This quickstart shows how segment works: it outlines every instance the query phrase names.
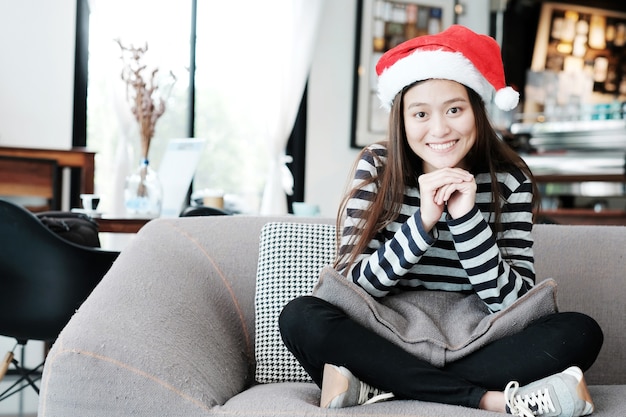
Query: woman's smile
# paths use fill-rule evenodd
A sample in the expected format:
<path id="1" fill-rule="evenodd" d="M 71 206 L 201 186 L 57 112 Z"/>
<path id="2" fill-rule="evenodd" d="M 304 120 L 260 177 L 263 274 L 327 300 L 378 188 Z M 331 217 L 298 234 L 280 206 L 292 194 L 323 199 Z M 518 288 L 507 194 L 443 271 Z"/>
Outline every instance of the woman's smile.
<path id="1" fill-rule="evenodd" d="M 428 143 L 427 145 L 432 149 L 436 151 L 446 151 L 448 150 L 458 143 L 458 140 L 452 140 L 454 141 L 450 141 L 442 143 Z"/>

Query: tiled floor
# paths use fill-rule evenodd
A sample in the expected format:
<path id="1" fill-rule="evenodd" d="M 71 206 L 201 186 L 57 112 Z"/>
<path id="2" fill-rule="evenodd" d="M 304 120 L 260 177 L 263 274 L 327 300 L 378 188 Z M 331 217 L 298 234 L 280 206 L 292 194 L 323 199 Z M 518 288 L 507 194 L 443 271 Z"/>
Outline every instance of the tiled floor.
<path id="1" fill-rule="evenodd" d="M 37 417 L 37 414 L 35 413 L 30 413 L 26 414 L 0 414 L 0 417 Z"/>
<path id="2" fill-rule="evenodd" d="M 32 388 L 29 387 L 16 394 L 0 402 L 0 417 L 18 417 L 16 416 L 32 417 L 36 416 L 38 401 L 38 396 Z M 28 343 L 26 348 L 25 357 L 26 366 L 32 368 L 38 365 L 42 361 L 44 347 L 42 342 L 37 342 L 33 341 Z M 13 349 L 15 345 L 15 340 L 4 337 L 0 337 L 0 359 L 3 358 L 6 352 Z M 0 383 L 0 394 L 4 391 L 16 381 L 16 376 L 11 376 L 7 375 Z M 21 352 L 19 347 L 15 352 L 19 360 L 22 360 Z"/>
<path id="3" fill-rule="evenodd" d="M 34 390 L 29 388 L 19 393 L 14 395 L 0 402 L 0 417 L 36 417 L 38 401 L 38 397 Z M 5 389 L 10 385 L 4 380 L 0 386 L 0 391 Z"/>
<path id="4" fill-rule="evenodd" d="M 0 402 L 0 417 L 17 416 L 31 417 L 36 415 L 38 403 L 38 396 L 34 390 L 30 387 L 26 387 L 25 389 L 1 401 Z M 15 380 L 7 376 L 0 384 L 0 392 L 2 392 L 15 382 Z"/>

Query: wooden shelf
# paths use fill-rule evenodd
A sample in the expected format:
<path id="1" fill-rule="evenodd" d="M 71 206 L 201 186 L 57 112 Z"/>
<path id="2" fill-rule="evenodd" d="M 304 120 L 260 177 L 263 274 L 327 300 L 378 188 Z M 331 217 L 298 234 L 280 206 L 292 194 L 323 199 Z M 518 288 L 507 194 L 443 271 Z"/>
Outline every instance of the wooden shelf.
<path id="1" fill-rule="evenodd" d="M 587 182 L 611 182 L 622 183 L 626 182 L 626 175 L 622 174 L 535 174 L 535 180 L 539 183 L 564 183 Z"/>
<path id="2" fill-rule="evenodd" d="M 591 209 L 581 209 L 574 208 L 570 209 L 543 210 L 539 212 L 538 216 L 542 218 L 551 220 L 559 224 L 576 225 L 626 225 L 626 211 L 622 210 L 607 209 L 597 212 Z"/>

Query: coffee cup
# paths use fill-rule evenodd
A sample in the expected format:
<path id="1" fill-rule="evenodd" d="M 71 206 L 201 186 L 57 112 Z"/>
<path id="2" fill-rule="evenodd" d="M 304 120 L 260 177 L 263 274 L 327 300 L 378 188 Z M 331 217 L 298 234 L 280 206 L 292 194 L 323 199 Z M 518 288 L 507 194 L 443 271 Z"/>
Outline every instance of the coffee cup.
<path id="1" fill-rule="evenodd" d="M 100 197 L 98 195 L 94 194 L 81 194 L 80 196 L 82 203 L 83 209 L 90 212 L 95 211 L 96 211 L 100 201 Z"/>

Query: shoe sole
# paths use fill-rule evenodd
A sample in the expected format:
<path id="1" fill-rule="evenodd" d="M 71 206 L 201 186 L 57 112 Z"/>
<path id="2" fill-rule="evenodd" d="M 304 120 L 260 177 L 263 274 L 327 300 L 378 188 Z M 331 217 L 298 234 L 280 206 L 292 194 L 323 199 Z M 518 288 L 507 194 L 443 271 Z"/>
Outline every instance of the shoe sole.
<path id="1" fill-rule="evenodd" d="M 578 380 L 578 384 L 576 388 L 577 395 L 584 400 L 586 404 L 581 416 L 585 416 L 593 413 L 595 407 L 589 391 L 581 369 L 577 367 L 571 367 L 562 372 L 568 374 L 574 377 Z"/>
<path id="2" fill-rule="evenodd" d="M 320 403 L 320 407 L 325 408 L 335 408 L 332 403 L 336 398 L 348 391 L 349 385 L 348 378 L 343 374 L 342 374 L 338 368 L 332 365 L 327 364 L 324 366 L 323 375 L 322 386 Z"/>

